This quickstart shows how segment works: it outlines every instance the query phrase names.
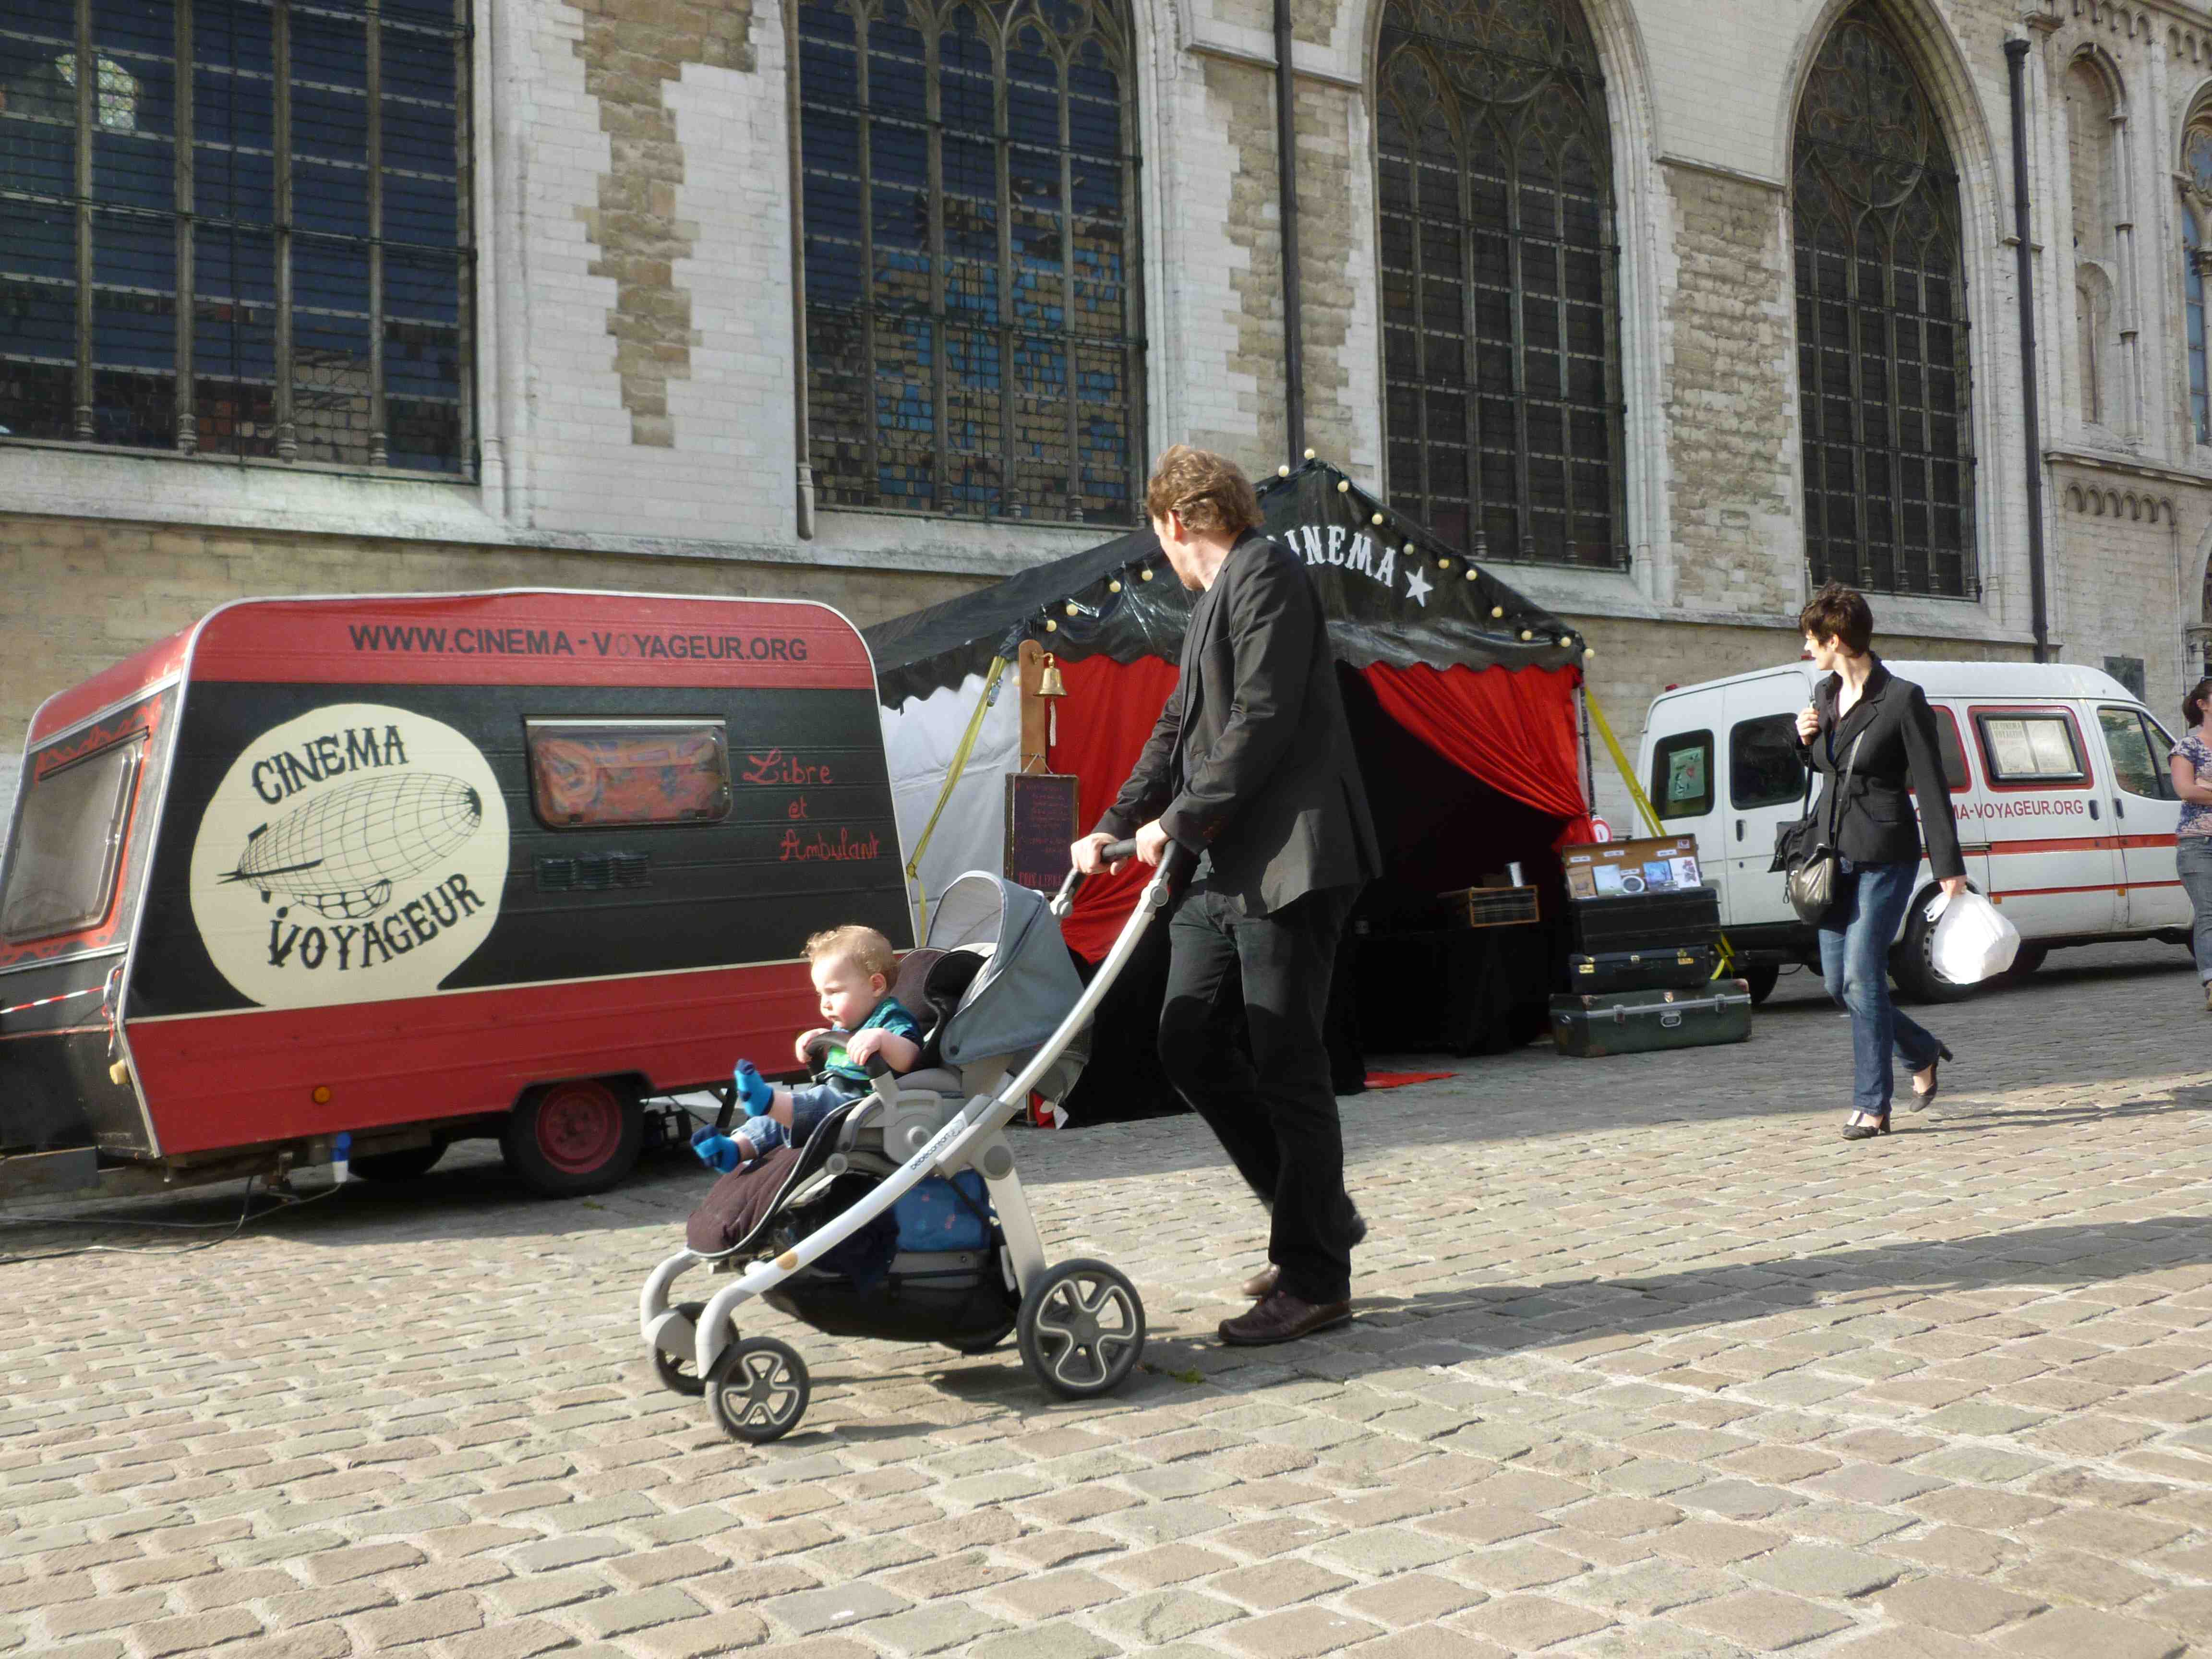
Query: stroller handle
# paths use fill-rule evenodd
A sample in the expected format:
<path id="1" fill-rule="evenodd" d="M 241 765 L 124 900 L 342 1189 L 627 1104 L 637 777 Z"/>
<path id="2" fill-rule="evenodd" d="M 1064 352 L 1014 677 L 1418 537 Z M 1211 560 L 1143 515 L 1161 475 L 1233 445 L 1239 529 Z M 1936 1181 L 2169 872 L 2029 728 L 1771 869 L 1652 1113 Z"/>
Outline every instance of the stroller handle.
<path id="1" fill-rule="evenodd" d="M 1072 867 L 1051 904 L 1054 914 L 1065 918 L 1072 904 L 1073 899 L 1083 879 L 1082 872 Z M 1100 849 L 1101 860 L 1109 866 L 1135 857 L 1136 842 L 1133 838 L 1109 842 Z"/>

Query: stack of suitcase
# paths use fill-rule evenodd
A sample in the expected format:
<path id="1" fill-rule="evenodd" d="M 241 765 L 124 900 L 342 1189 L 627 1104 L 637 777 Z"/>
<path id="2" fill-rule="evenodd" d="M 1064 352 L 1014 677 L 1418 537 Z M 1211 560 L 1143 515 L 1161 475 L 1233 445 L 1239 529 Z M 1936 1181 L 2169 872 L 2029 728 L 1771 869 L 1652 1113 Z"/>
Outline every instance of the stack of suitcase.
<path id="1" fill-rule="evenodd" d="M 1749 987 L 1740 980 L 1715 980 L 1719 935 L 1717 890 L 1709 887 L 1696 887 L 1664 891 L 1570 899 L 1570 992 L 1551 999 L 1551 1030 L 1561 1054 L 1592 1057 L 1747 1041 L 1750 1035 Z"/>

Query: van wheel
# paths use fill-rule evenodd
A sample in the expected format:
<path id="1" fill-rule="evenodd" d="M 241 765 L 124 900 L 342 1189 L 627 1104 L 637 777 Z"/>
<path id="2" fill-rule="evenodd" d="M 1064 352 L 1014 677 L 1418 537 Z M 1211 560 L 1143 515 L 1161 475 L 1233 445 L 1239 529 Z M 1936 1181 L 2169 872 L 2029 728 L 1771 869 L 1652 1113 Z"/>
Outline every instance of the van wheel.
<path id="1" fill-rule="evenodd" d="M 501 1152 L 509 1167 L 534 1191 L 552 1197 L 603 1191 L 623 1180 L 635 1164 L 642 1138 L 642 1112 L 636 1097 L 601 1079 L 584 1079 L 535 1086 L 526 1091 L 507 1119 L 501 1135 Z"/>
<path id="2" fill-rule="evenodd" d="M 2023 943 L 2018 949 L 2009 973 L 2015 977 L 2024 979 L 2035 974 L 2047 959 L 2050 947 L 2046 945 Z"/>
<path id="3" fill-rule="evenodd" d="M 352 1158 L 349 1168 L 352 1174 L 377 1183 L 402 1183 L 416 1180 L 428 1173 L 443 1154 L 447 1145 L 441 1140 L 434 1140 L 426 1146 Z"/>
<path id="4" fill-rule="evenodd" d="M 1916 1002 L 1944 1003 L 1960 1001 L 1974 994 L 1977 986 L 1958 984 L 1940 975 L 1932 963 L 1932 939 L 1935 927 L 1926 918 L 1927 894 L 1917 896 L 1910 911 L 1905 933 L 1889 952 L 1891 976 L 1908 998 Z"/>
<path id="5" fill-rule="evenodd" d="M 1771 994 L 1778 981 L 1780 967 L 1774 963 L 1754 963 L 1746 965 L 1741 969 L 1740 976 L 1747 982 L 1753 1006 L 1763 1005 Z"/>

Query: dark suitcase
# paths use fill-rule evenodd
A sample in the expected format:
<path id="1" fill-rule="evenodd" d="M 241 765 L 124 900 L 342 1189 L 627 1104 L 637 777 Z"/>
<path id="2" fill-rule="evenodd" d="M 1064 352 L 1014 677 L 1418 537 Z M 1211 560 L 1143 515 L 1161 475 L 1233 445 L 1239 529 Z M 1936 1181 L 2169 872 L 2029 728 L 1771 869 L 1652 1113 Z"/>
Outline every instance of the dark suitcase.
<path id="1" fill-rule="evenodd" d="M 1748 1041 L 1752 1006 L 1748 985 L 1741 980 L 1721 980 L 1693 990 L 1657 990 L 1600 995 L 1555 995 L 1551 1000 L 1551 1031 L 1559 1054 L 1575 1057 L 1600 1057 Z"/>
<path id="2" fill-rule="evenodd" d="M 1717 945 L 1719 933 L 1717 890 L 1702 887 L 1684 891 L 1577 899 L 1569 903 L 1571 951 L 1593 957 L 1618 952 L 1664 951 Z"/>
<path id="3" fill-rule="evenodd" d="M 1718 953 L 1716 946 L 1701 945 L 1660 951 L 1607 952 L 1593 955 L 1571 955 L 1569 960 L 1570 988 L 1575 995 L 1668 988 L 1692 989 L 1713 979 L 1718 967 Z"/>

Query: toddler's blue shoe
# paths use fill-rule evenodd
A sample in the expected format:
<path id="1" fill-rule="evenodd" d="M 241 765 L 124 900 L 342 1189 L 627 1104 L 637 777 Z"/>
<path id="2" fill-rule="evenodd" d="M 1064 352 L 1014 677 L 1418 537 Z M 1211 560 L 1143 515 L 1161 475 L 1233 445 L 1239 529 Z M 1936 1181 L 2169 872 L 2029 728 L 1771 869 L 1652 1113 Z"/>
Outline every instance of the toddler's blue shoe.
<path id="1" fill-rule="evenodd" d="M 749 1060 L 739 1060 L 733 1073 L 738 1097 L 749 1116 L 761 1116 L 768 1113 L 773 1103 L 774 1089 L 762 1076 L 753 1063 Z"/>

